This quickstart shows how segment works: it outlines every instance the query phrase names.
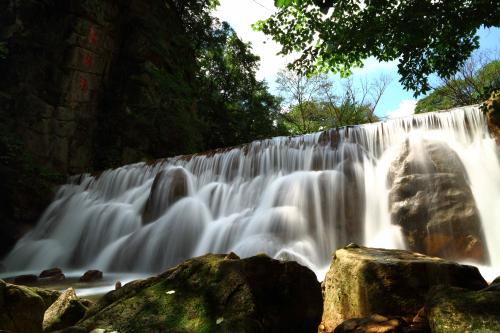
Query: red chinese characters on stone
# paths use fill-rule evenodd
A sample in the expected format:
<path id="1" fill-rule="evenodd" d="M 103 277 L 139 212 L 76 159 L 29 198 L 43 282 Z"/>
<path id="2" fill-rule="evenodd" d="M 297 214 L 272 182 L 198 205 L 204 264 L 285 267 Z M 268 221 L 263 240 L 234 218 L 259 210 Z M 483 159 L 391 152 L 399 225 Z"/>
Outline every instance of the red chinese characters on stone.
<path id="1" fill-rule="evenodd" d="M 87 67 L 91 67 L 93 63 L 93 57 L 89 54 L 85 54 L 83 61 L 83 62 Z"/>
<path id="2" fill-rule="evenodd" d="M 95 26 L 90 26 L 88 37 L 88 42 L 91 44 L 95 44 L 97 40 L 97 33 L 94 27 Z"/>
<path id="3" fill-rule="evenodd" d="M 86 93 L 88 90 L 88 80 L 85 78 L 80 78 L 80 79 L 79 83 L 80 89 L 83 93 Z"/>

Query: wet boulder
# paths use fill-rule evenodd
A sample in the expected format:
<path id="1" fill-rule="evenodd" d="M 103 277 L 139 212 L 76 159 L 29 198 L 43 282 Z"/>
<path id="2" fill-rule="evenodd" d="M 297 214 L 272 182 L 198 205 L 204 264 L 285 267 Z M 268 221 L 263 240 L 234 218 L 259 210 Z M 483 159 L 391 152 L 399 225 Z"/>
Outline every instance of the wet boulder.
<path id="1" fill-rule="evenodd" d="M 64 280 L 65 276 L 60 268 L 53 268 L 42 271 L 39 276 L 40 281 L 45 281 L 43 282 L 52 281 L 57 281 Z"/>
<path id="2" fill-rule="evenodd" d="M 394 317 L 390 318 L 376 314 L 366 318 L 356 318 L 347 320 L 335 328 L 334 333 L 369 333 L 373 332 L 382 333 L 393 333 L 402 332 L 404 328 L 409 327 L 409 324 L 402 318 L 398 317 Z"/>
<path id="3" fill-rule="evenodd" d="M 436 285 L 456 286 L 476 290 L 484 288 L 488 285 L 476 267 L 458 264 L 442 259 L 402 250 L 391 250 L 368 248 L 351 244 L 343 249 L 337 250 L 329 270 L 323 282 L 324 308 L 322 322 L 327 332 L 331 332 L 339 325 L 346 320 L 354 318 L 364 318 L 376 314 L 390 317 L 399 316 L 410 322 L 424 305 L 426 296 L 430 288 Z"/>
<path id="4" fill-rule="evenodd" d="M 96 270 L 89 270 L 87 271 L 78 279 L 82 282 L 91 282 L 95 281 L 100 280 L 103 278 L 103 274 L 102 271 Z"/>
<path id="5" fill-rule="evenodd" d="M 500 332 L 500 291 L 496 290 L 488 290 L 472 291 L 460 288 L 448 287 L 436 287 L 430 293 L 426 306 L 430 326 L 433 333 L 464 332 L 474 333 L 475 332 Z"/>
<path id="6" fill-rule="evenodd" d="M 35 333 L 42 332 L 42 324 L 45 310 L 59 297 L 60 292 L 14 285 L 6 283 L 0 279 L 0 331 L 5 331 L 15 333 Z"/>
<path id="7" fill-rule="evenodd" d="M 180 332 L 314 332 L 320 323 L 322 304 L 320 285 L 312 271 L 294 262 L 282 262 L 263 255 L 242 259 L 233 254 L 228 256 L 220 255 L 208 255 L 188 260 L 158 276 L 129 283 L 118 289 L 103 296 L 95 306 L 90 309 L 85 318 L 67 331 L 99 329 L 123 333 L 140 331 L 145 332 L 163 331 Z"/>
<path id="8" fill-rule="evenodd" d="M 80 300 L 77 296 L 73 288 L 69 288 L 64 291 L 54 303 L 45 311 L 43 319 L 43 332 L 50 332 L 68 327 L 73 325 L 81 319 L 82 319 L 88 309 Z"/>
<path id="9" fill-rule="evenodd" d="M 61 269 L 56 267 L 57 268 L 52 268 L 44 270 L 39 274 L 39 278 L 45 278 L 62 275 L 63 273 Z"/>
<path id="10" fill-rule="evenodd" d="M 389 200 L 392 223 L 400 226 L 407 245 L 410 250 L 453 260 L 473 260 L 478 262 L 487 263 L 488 259 L 479 213 L 468 181 L 466 171 L 458 156 L 446 143 L 433 141 L 409 139 L 405 143 L 391 166 L 388 177 L 390 188 Z"/>
<path id="11" fill-rule="evenodd" d="M 189 175 L 185 169 L 178 167 L 160 171 L 155 177 L 151 189 L 143 214 L 143 219 L 144 223 L 149 223 L 157 219 L 165 213 L 175 202 L 188 195 L 189 189 L 188 183 L 189 181 Z"/>
<path id="12" fill-rule="evenodd" d="M 32 274 L 24 274 L 26 275 L 21 275 L 17 276 L 13 279 L 13 283 L 19 285 L 33 284 L 37 282 L 38 281 L 38 277 L 36 275 Z"/>

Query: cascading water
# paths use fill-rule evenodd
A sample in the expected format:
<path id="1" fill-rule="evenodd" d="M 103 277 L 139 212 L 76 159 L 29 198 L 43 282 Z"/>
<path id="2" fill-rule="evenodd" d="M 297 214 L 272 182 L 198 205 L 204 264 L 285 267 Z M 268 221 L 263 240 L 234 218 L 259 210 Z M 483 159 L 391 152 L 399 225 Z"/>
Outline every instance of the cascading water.
<path id="1" fill-rule="evenodd" d="M 477 107 L 466 107 L 445 112 L 432 113 L 289 138 L 281 137 L 255 142 L 236 148 L 189 156 L 174 157 L 151 165 L 140 163 L 106 171 L 98 176 L 85 175 L 74 177 L 68 185 L 63 185 L 35 228 L 22 238 L 3 262 L 7 270 L 38 270 L 56 266 L 72 269 L 93 268 L 109 271 L 157 272 L 191 257 L 211 252 L 220 253 L 234 252 L 242 256 L 264 253 L 277 258 L 297 260 L 314 270 L 321 279 L 335 249 L 350 242 L 388 248 L 403 248 L 405 243 L 398 226 L 392 225 L 389 209 L 387 175 L 400 146 L 408 140 L 425 140 L 444 141 L 457 153 L 465 168 L 482 223 L 491 265 L 500 266 L 500 170 L 495 143 L 488 134 L 485 119 Z"/>

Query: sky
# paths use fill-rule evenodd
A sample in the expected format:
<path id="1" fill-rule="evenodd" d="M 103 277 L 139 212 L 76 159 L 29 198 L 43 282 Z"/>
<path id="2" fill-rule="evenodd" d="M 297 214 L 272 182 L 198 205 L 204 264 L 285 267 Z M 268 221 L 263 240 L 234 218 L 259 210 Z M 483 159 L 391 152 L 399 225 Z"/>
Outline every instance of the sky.
<path id="1" fill-rule="evenodd" d="M 216 17 L 229 23 L 243 41 L 251 43 L 254 53 L 260 56 L 261 60 L 260 67 L 257 73 L 257 78 L 266 81 L 269 85 L 271 93 L 278 94 L 275 82 L 277 72 L 284 67 L 292 58 L 287 58 L 277 55 L 281 47 L 263 33 L 254 31 L 251 26 L 256 21 L 267 18 L 276 10 L 273 4 L 275 0 L 220 0 L 220 5 L 214 13 Z M 376 110 L 376 114 L 381 117 L 400 117 L 410 115 L 414 112 L 415 105 L 417 100 L 413 97 L 413 92 L 407 91 L 398 83 L 397 62 L 379 62 L 373 58 L 365 60 L 363 68 L 357 68 L 353 70 L 353 79 L 357 80 L 365 78 L 372 79 L 378 78 L 381 74 L 388 75 L 393 79 L 379 103 Z M 481 46 L 480 51 L 494 50 L 498 51 L 500 44 L 500 28 L 486 29 L 481 29 L 479 33 Z"/>

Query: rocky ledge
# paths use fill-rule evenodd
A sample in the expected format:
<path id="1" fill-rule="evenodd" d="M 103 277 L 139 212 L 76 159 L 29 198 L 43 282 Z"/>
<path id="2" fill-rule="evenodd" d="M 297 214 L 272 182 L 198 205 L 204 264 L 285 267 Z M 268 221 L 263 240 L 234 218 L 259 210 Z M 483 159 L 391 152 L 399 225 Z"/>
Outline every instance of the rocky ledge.
<path id="1" fill-rule="evenodd" d="M 60 333 L 163 332 L 363 332 L 441 333 L 454 332 L 500 332 L 500 278 L 488 286 L 475 267 L 407 251 L 366 248 L 352 244 L 337 251 L 322 286 L 323 291 L 313 272 L 295 262 L 278 261 L 263 255 L 242 259 L 235 255 L 207 255 L 189 260 L 155 277 L 131 282 L 105 295 L 95 304 L 77 297 L 71 288 L 62 293 L 35 288 L 13 285 L 0 281 L 0 332 L 21 333 L 56 332 Z"/>

